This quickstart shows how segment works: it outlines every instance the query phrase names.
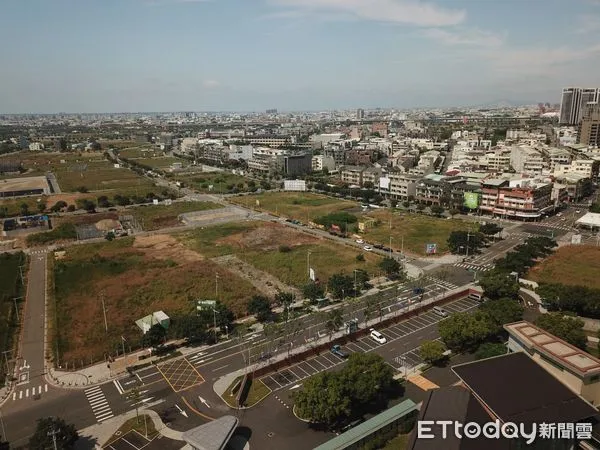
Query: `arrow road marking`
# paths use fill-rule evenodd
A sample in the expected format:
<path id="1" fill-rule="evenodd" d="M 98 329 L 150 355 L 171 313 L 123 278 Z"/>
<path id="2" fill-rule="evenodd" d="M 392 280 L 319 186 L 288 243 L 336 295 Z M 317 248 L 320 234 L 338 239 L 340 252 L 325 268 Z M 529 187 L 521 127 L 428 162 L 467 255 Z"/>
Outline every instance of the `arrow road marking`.
<path id="1" fill-rule="evenodd" d="M 176 407 L 183 416 L 187 418 L 188 416 L 188 414 L 184 411 L 176 404 L 175 405 Z"/>
<path id="2" fill-rule="evenodd" d="M 200 396 L 198 396 L 199 399 L 206 407 L 211 408 L 207 401 Z"/>

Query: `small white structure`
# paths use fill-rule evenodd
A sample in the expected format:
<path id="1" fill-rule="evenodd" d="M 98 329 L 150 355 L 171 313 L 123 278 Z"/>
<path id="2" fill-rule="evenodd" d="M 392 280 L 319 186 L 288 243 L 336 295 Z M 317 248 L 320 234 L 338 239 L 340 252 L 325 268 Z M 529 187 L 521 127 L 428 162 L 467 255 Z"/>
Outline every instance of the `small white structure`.
<path id="1" fill-rule="evenodd" d="M 575 222 L 578 226 L 590 229 L 600 229 L 600 213 L 587 213 Z"/>
<path id="2" fill-rule="evenodd" d="M 306 182 L 303 180 L 284 180 L 284 190 L 287 191 L 306 191 Z"/>

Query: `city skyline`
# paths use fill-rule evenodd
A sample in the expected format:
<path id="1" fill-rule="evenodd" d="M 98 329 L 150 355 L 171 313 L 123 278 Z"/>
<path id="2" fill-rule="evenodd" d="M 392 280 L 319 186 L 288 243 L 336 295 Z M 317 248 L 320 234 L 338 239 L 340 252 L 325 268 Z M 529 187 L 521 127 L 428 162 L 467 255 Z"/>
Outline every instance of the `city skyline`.
<path id="1" fill-rule="evenodd" d="M 545 2 L 541 9 L 538 2 L 431 2 L 372 0 L 368 3 L 358 0 L 255 0 L 244 2 L 233 0 L 117 0 L 76 2 L 69 0 L 20 2 L 8 0 L 0 20 L 0 37 L 12 44 L 0 50 L 4 64 L 0 71 L 3 82 L 0 88 L 0 113 L 183 111 L 261 111 L 269 108 L 290 111 L 366 108 L 411 108 L 485 105 L 504 101 L 516 105 L 543 102 L 559 103 L 562 87 L 595 85 L 594 75 L 600 68 L 600 43 L 594 37 L 600 29 L 600 3 L 593 0 L 579 0 L 569 5 L 559 1 Z"/>

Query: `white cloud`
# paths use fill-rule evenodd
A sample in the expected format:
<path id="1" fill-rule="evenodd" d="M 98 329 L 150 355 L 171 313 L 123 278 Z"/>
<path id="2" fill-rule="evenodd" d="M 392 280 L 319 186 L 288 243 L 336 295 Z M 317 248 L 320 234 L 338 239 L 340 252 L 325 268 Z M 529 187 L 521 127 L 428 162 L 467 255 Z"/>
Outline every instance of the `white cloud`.
<path id="1" fill-rule="evenodd" d="M 204 80 L 202 84 L 204 88 L 211 89 L 216 88 L 221 86 L 221 83 L 215 80 L 209 79 L 208 80 Z"/>
<path id="2" fill-rule="evenodd" d="M 329 13 L 333 12 L 351 14 L 361 19 L 368 20 L 406 24 L 428 27 L 438 27 L 461 24 L 466 18 L 466 12 L 463 10 L 442 8 L 432 3 L 427 3 L 416 0 L 267 0 L 273 5 L 291 8 L 292 11 L 305 11 L 316 14 Z"/>
<path id="3" fill-rule="evenodd" d="M 585 34 L 592 33 L 596 32 L 600 30 L 600 15 L 581 14 L 583 15 L 578 16 L 578 24 L 575 29 L 575 33 L 580 34 Z"/>
<path id="4" fill-rule="evenodd" d="M 458 46 L 496 47 L 503 45 L 505 40 L 505 36 L 496 34 L 492 32 L 475 29 L 467 29 L 463 28 L 457 29 L 449 29 L 431 28 L 423 31 L 423 34 L 428 37 L 440 42 L 445 45 Z"/>

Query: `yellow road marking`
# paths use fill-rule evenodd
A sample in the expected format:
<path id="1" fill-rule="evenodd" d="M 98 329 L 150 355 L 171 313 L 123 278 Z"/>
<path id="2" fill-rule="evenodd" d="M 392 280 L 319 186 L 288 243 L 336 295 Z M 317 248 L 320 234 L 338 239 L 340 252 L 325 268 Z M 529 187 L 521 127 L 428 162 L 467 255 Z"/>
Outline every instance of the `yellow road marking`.
<path id="1" fill-rule="evenodd" d="M 190 405 L 186 398 L 182 396 L 181 397 L 182 401 L 186 404 L 188 408 L 198 415 L 208 420 L 215 420 L 214 418 L 204 414 L 199 411 Z"/>

